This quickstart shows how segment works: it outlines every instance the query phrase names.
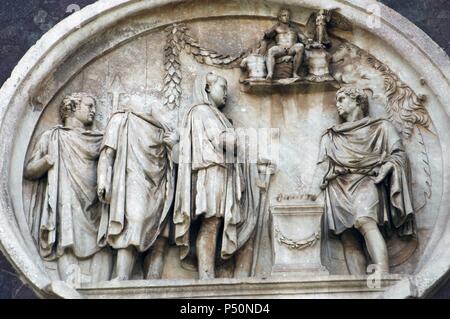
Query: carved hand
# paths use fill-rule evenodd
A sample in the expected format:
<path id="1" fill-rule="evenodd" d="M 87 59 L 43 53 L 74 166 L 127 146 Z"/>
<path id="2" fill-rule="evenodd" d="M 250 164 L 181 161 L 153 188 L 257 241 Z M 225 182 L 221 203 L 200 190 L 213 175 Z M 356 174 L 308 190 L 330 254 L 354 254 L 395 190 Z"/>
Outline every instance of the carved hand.
<path id="1" fill-rule="evenodd" d="M 377 184 L 381 183 L 394 168 L 393 164 L 388 162 L 381 166 L 381 167 L 376 178 L 375 177 L 374 183 Z"/>
<path id="2" fill-rule="evenodd" d="M 102 175 L 99 176 L 98 184 L 97 189 L 97 194 L 100 201 L 105 204 L 109 204 L 111 200 L 111 192 L 112 172 L 112 167 L 108 167 L 106 172 L 106 176 Z"/>
<path id="3" fill-rule="evenodd" d="M 275 163 L 268 159 L 259 159 L 257 163 L 258 168 L 258 172 L 261 174 L 263 174 L 272 175 L 276 173 L 277 167 L 276 163 Z"/>
<path id="4" fill-rule="evenodd" d="M 45 157 L 44 157 L 46 161 L 49 168 L 53 167 L 54 166 L 54 162 L 51 157 L 50 155 L 45 155 Z"/>
<path id="5" fill-rule="evenodd" d="M 231 151 L 234 151 L 237 143 L 237 138 L 234 132 L 232 131 L 225 131 L 227 132 L 223 132 L 220 136 L 220 144 L 223 145 L 224 149 Z"/>
<path id="6" fill-rule="evenodd" d="M 163 136 L 163 142 L 168 146 L 171 148 L 179 142 L 180 138 L 180 136 L 178 132 L 174 131 L 169 131 L 171 132 L 166 132 Z"/>
<path id="7" fill-rule="evenodd" d="M 320 185 L 320 189 L 322 190 L 325 190 L 328 186 L 328 180 L 323 181 Z"/>
<path id="8" fill-rule="evenodd" d="M 109 204 L 110 202 L 110 185 L 106 183 L 100 182 L 97 188 L 97 194 L 100 201 L 105 204 Z"/>

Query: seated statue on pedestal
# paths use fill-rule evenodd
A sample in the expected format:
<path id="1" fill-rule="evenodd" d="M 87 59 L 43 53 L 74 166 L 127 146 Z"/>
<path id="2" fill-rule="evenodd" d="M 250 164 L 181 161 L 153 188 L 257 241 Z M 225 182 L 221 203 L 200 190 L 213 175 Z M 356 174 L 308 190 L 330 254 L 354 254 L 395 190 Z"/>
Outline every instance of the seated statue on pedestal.
<path id="1" fill-rule="evenodd" d="M 307 32 L 303 33 L 299 26 L 291 21 L 291 15 L 289 9 L 282 9 L 278 16 L 278 23 L 264 33 L 264 37 L 258 47 L 253 49 L 242 61 L 240 66 L 246 77 L 245 81 L 258 85 L 279 85 L 287 85 L 306 82 L 315 83 L 333 82 L 334 78 L 330 74 L 329 65 L 331 57 L 328 51 L 331 45 L 328 33 L 328 25 L 336 24 L 332 19 L 332 10 L 321 10 L 310 15 L 306 27 Z"/>
<path id="2" fill-rule="evenodd" d="M 276 63 L 290 63 L 293 58 L 292 70 L 288 67 L 286 72 L 282 72 L 282 70 L 277 70 L 278 75 L 275 77 L 282 78 L 300 78 L 299 74 L 300 68 L 303 62 L 303 57 L 306 45 L 312 43 L 312 40 L 306 37 L 297 25 L 291 23 L 291 15 L 289 9 L 282 9 L 279 13 L 278 18 L 279 22 L 265 33 L 263 41 L 263 51 L 267 51 L 266 63 L 267 65 L 267 79 L 271 80 L 274 76 L 275 68 Z M 268 45 L 273 41 L 275 44 L 267 50 Z"/>

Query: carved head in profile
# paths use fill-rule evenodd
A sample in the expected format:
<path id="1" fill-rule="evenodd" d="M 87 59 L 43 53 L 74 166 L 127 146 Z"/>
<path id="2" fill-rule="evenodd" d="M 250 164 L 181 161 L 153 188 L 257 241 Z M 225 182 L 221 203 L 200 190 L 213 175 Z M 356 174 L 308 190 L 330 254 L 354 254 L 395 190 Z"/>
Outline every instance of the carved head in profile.
<path id="1" fill-rule="evenodd" d="M 336 107 L 339 115 L 343 120 L 349 121 L 359 119 L 364 117 L 368 115 L 369 109 L 369 102 L 367 94 L 364 91 L 354 87 L 347 87 L 339 89 L 336 95 Z"/>
<path id="2" fill-rule="evenodd" d="M 219 108 L 223 108 L 226 104 L 228 95 L 227 90 L 227 83 L 226 79 L 220 76 L 213 73 L 208 73 L 206 76 L 206 82 L 205 91 L 207 92 L 209 101 Z"/>
<path id="3" fill-rule="evenodd" d="M 94 97 L 86 93 L 74 93 L 65 97 L 62 102 L 60 106 L 60 116 L 62 121 L 64 125 L 69 126 L 69 121 L 73 123 L 76 122 L 80 123 L 86 127 L 90 126 L 93 124 L 96 112 L 96 101 Z"/>
<path id="4" fill-rule="evenodd" d="M 282 8 L 279 12 L 278 16 L 278 20 L 282 23 L 286 24 L 290 23 L 291 19 L 291 14 L 290 10 L 286 8 Z"/>

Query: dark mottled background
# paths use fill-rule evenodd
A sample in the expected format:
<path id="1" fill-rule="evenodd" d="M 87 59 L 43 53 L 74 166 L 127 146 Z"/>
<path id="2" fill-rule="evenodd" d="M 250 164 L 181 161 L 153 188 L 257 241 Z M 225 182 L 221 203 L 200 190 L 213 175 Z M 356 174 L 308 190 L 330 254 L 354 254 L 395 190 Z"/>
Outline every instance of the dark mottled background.
<path id="1" fill-rule="evenodd" d="M 94 0 L 0 0 L 0 85 L 10 76 L 11 71 L 28 49 L 47 31 L 60 21 L 76 10 L 96 1 Z M 389 6 L 409 19 L 431 36 L 450 55 L 450 0 L 382 0 L 381 2 Z M 14 270 L 0 253 L 0 299 L 19 298 L 35 298 L 34 294 L 18 277 Z M 435 294 L 436 298 L 450 298 L 450 280 Z"/>

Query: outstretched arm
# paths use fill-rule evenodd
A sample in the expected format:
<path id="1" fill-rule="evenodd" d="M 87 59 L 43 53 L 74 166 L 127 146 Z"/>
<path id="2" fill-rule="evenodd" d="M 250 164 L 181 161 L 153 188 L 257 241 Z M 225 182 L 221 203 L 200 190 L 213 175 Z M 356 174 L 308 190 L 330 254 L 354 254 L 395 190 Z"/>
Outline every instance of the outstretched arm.
<path id="1" fill-rule="evenodd" d="M 308 192 L 312 200 L 316 200 L 322 193 L 328 185 L 329 180 L 333 177 L 331 173 L 333 169 L 333 165 L 331 160 L 327 155 L 327 146 L 329 142 L 328 134 L 327 136 L 326 134 L 322 136 L 319 149 L 319 153 L 316 168 L 314 172 L 313 178 Z"/>
<path id="2" fill-rule="evenodd" d="M 263 38 L 260 45 L 259 52 L 259 53 L 263 55 L 267 54 L 268 49 L 269 45 L 275 38 L 277 34 L 276 27 L 278 26 L 274 25 L 271 29 L 265 31 L 264 34 Z"/>
<path id="3" fill-rule="evenodd" d="M 320 196 L 327 186 L 328 184 L 327 176 L 329 171 L 330 165 L 329 161 L 325 161 L 318 164 L 317 163 L 316 169 L 314 173 L 312 182 L 309 189 L 307 193 L 309 193 L 306 195 L 310 196 L 310 199 L 314 201 Z"/>
<path id="4" fill-rule="evenodd" d="M 311 45 L 314 41 L 313 39 L 307 36 L 299 29 L 298 28 L 297 34 L 298 38 L 301 43 L 305 44 L 305 46 Z"/>

